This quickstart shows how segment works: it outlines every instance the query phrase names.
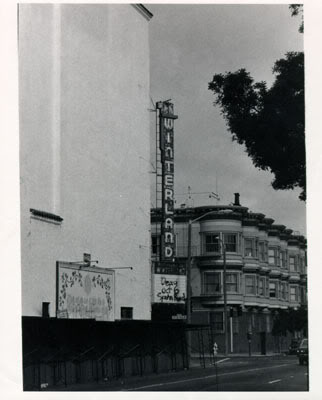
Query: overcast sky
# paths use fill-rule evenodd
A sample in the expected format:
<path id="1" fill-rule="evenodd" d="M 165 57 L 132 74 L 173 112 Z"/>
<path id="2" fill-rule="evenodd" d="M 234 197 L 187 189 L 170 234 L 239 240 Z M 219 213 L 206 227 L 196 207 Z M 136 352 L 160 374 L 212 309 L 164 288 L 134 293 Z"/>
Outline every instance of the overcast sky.
<path id="1" fill-rule="evenodd" d="M 187 193 L 189 185 L 193 193 L 218 192 L 221 200 L 217 202 L 206 195 L 193 195 L 194 205 L 229 204 L 235 199 L 233 193 L 239 192 L 242 205 L 250 208 L 254 212 L 261 212 L 293 230 L 306 234 L 305 203 L 298 199 L 299 190 L 275 191 L 270 184 L 274 177 L 270 173 L 257 170 L 245 152 L 243 147 L 233 142 L 218 108 L 213 106 L 214 97 L 207 87 L 214 74 L 245 68 L 249 71 L 256 81 L 265 80 L 270 85 L 274 79 L 272 68 L 275 61 L 284 56 L 287 51 L 303 51 L 303 35 L 298 32 L 300 17 L 292 17 L 287 5 L 164 5 L 148 4 L 148 9 L 155 15 L 150 22 L 151 97 L 154 101 L 172 99 L 178 119 L 175 123 L 175 196 L 178 206 L 187 201 L 187 196 L 181 194 Z"/>

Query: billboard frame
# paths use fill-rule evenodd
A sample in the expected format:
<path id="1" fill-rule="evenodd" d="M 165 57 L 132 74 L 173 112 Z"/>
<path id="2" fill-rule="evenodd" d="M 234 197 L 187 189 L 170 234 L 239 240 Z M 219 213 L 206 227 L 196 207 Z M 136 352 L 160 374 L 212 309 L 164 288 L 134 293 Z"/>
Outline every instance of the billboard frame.
<path id="1" fill-rule="evenodd" d="M 112 281 L 113 292 L 111 297 L 112 303 L 112 321 L 115 321 L 115 271 L 112 269 L 103 268 L 95 266 L 91 267 L 88 263 L 80 262 L 56 261 L 56 301 L 55 314 L 55 318 L 60 318 L 58 317 L 59 309 L 59 268 L 62 267 L 68 269 L 81 271 L 88 272 L 94 272 L 106 275 L 108 274 L 111 277 Z M 68 319 L 90 319 L 88 318 L 67 318 Z"/>

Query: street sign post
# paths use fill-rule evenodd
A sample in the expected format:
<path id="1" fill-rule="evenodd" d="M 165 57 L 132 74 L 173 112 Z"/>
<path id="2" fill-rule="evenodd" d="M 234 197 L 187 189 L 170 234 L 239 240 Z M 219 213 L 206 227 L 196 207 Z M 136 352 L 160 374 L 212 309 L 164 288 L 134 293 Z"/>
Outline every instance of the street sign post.
<path id="1" fill-rule="evenodd" d="M 216 360 L 216 357 L 218 353 L 218 346 L 216 342 L 214 342 L 213 348 L 214 358 L 214 362 L 216 378 L 216 388 L 218 392 L 218 368 Z"/>

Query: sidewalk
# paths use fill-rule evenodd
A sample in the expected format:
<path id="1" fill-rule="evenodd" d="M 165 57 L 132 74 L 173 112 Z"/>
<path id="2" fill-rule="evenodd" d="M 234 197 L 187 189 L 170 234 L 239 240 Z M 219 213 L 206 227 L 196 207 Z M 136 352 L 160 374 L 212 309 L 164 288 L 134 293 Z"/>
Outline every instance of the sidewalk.
<path id="1" fill-rule="evenodd" d="M 254 352 L 249 355 L 249 353 L 230 353 L 226 355 L 220 353 L 215 356 L 215 363 L 221 363 L 227 361 L 231 361 L 239 359 L 252 359 L 270 357 L 276 357 L 278 358 L 287 356 L 285 353 L 278 353 L 270 352 L 264 355 L 258 352 Z M 193 353 L 191 356 L 190 368 L 204 368 L 201 364 L 200 357 Z M 208 353 L 204 358 L 205 360 L 205 368 L 209 367 L 213 366 L 213 360 L 214 360 L 213 356 L 210 357 Z"/>

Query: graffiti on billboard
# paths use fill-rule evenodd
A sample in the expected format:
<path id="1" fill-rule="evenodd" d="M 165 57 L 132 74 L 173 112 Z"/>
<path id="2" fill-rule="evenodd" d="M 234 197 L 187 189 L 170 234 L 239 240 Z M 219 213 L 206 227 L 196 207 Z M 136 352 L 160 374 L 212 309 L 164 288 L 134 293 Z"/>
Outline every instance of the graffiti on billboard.
<path id="1" fill-rule="evenodd" d="M 184 303 L 186 299 L 186 277 L 183 275 L 172 275 L 158 274 L 154 274 L 154 302 L 159 303 Z"/>
<path id="2" fill-rule="evenodd" d="M 114 275 L 113 271 L 108 271 L 102 268 L 86 267 L 69 263 L 58 263 L 57 268 L 57 317 L 62 318 L 84 319 L 91 318 L 98 320 L 114 321 Z"/>

